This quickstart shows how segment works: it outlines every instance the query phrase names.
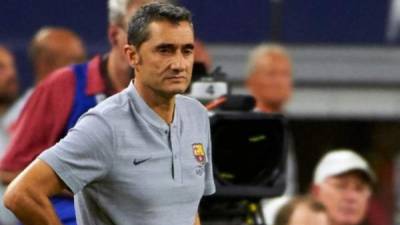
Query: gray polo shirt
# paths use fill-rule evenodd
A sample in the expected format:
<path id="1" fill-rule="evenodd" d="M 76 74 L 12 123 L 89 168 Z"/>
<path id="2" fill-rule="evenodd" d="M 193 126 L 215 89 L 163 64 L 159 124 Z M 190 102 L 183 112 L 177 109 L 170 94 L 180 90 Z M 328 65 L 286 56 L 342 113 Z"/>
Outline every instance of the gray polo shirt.
<path id="1" fill-rule="evenodd" d="M 177 95 L 173 123 L 169 126 L 143 101 L 132 84 L 128 88 L 104 101 L 83 115 L 78 122 L 59 143 L 42 153 L 39 158 L 49 164 L 75 195 L 75 206 L 77 213 L 78 224 L 85 225 L 95 224 L 142 225 L 193 225 L 201 196 L 212 194 L 215 190 L 212 171 L 211 156 L 210 130 L 207 112 L 198 101 L 181 95 Z"/>

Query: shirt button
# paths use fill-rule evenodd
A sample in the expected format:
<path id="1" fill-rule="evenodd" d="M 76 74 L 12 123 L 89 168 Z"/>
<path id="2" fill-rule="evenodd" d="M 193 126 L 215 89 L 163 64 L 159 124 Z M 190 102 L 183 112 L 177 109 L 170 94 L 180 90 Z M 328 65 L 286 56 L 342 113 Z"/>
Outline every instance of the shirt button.
<path id="1" fill-rule="evenodd" d="M 179 157 L 176 155 L 174 155 L 174 158 L 177 159 Z"/>

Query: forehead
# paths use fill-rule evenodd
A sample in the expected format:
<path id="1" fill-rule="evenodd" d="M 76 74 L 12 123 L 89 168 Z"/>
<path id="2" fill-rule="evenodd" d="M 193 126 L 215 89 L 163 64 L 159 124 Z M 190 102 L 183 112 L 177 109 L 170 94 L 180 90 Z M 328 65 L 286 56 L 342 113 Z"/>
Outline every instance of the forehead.
<path id="1" fill-rule="evenodd" d="M 282 52 L 276 51 L 270 51 L 272 52 L 267 52 L 261 55 L 261 57 L 259 57 L 259 61 L 268 62 L 280 62 L 289 63 L 289 61 L 290 61 L 288 56 Z"/>
<path id="2" fill-rule="evenodd" d="M 290 68 L 291 66 L 291 62 L 288 56 L 283 53 L 279 52 L 267 52 L 262 55 L 257 59 L 255 64 L 257 69 L 265 69 L 274 67 L 278 66 L 282 67 L 283 66 L 287 68 Z"/>
<path id="3" fill-rule="evenodd" d="M 302 224 L 313 225 L 320 224 L 318 225 L 326 224 L 327 220 L 327 216 L 325 212 L 321 211 L 314 211 L 308 206 L 304 204 L 299 204 L 295 209 L 290 219 L 290 225 L 299 224 L 304 225 Z"/>
<path id="4" fill-rule="evenodd" d="M 194 35 L 192 25 L 185 21 L 176 24 L 166 21 L 154 21 L 149 24 L 148 30 L 149 32 L 149 39 L 145 42 L 157 45 L 163 43 L 182 45 L 187 44 L 194 44 Z"/>
<path id="5" fill-rule="evenodd" d="M 364 172 L 356 171 L 353 171 L 345 173 L 330 177 L 329 177 L 325 180 L 329 183 L 330 181 L 331 183 L 338 182 L 345 182 L 357 184 L 364 184 L 369 186 L 369 182 L 368 177 Z"/>

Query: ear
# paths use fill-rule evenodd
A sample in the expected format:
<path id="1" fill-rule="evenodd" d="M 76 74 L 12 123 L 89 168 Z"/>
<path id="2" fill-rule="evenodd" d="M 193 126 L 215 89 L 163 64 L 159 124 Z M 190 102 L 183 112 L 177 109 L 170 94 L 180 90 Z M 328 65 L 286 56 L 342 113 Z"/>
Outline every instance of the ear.
<path id="1" fill-rule="evenodd" d="M 125 55 L 127 58 L 129 63 L 132 67 L 136 68 L 139 63 L 139 56 L 137 50 L 134 46 L 127 44 L 124 47 L 124 51 Z"/>
<path id="2" fill-rule="evenodd" d="M 120 31 L 119 30 L 118 26 L 114 25 L 109 25 L 108 28 L 108 38 L 111 45 L 111 47 L 113 47 L 117 45 L 118 43 L 118 36 Z"/>

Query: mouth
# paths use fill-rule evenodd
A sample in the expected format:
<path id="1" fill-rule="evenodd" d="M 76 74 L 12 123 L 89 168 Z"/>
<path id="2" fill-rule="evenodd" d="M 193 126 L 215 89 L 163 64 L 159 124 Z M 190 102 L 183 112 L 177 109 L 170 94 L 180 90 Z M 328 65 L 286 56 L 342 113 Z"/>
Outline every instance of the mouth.
<path id="1" fill-rule="evenodd" d="M 348 215 L 352 215 L 356 213 L 357 213 L 357 209 L 356 209 L 353 207 L 343 207 L 345 208 L 341 208 L 340 210 L 343 214 Z"/>
<path id="2" fill-rule="evenodd" d="M 166 80 L 175 81 L 180 81 L 187 80 L 187 77 L 183 75 L 171 75 L 173 76 L 168 76 L 165 78 Z"/>

